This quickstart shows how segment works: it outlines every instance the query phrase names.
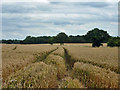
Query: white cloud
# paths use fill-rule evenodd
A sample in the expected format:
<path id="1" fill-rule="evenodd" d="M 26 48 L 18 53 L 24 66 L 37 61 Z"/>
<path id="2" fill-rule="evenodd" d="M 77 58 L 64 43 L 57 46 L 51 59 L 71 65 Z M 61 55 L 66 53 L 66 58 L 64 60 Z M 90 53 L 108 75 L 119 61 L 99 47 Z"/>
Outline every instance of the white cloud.
<path id="1" fill-rule="evenodd" d="M 2 3 L 7 3 L 20 2 L 38 2 L 45 3 L 49 3 L 49 0 L 2 0 Z"/>
<path id="2" fill-rule="evenodd" d="M 87 33 L 87 31 L 88 31 L 96 27 L 107 31 L 112 35 L 117 35 L 117 8 L 116 4 L 118 3 L 82 3 L 64 3 L 66 2 L 60 3 L 51 3 L 51 1 L 48 5 L 47 1 L 50 2 L 47 0 L 44 2 L 46 3 L 30 3 L 26 2 L 26 3 L 23 2 L 19 4 L 20 3 L 4 3 L 3 6 L 3 19 L 3 38 L 8 39 L 6 38 L 19 39 L 23 39 L 27 36 L 29 35 L 33 36 L 50 35 L 55 35 L 59 33 L 60 32 L 64 32 L 69 35 L 83 35 Z"/>
<path id="3" fill-rule="evenodd" d="M 43 3 L 56 2 L 119 2 L 119 0 L 2 0 L 3 3 L 18 2 L 39 2 Z"/>
<path id="4" fill-rule="evenodd" d="M 58 2 L 118 2 L 120 0 L 51 0 L 49 1 Z"/>

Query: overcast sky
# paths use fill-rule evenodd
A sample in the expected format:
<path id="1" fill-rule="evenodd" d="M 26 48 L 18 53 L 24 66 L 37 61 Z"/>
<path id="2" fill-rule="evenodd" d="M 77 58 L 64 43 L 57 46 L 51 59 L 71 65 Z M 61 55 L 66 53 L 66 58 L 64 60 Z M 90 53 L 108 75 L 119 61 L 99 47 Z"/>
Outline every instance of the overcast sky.
<path id="1" fill-rule="evenodd" d="M 57 1 L 59 0 L 42 0 L 42 2 L 37 2 L 31 0 L 31 2 L 13 2 L 16 0 L 12 0 L 12 2 L 9 2 L 9 0 L 6 0 L 6 2 L 3 2 L 2 5 L 2 38 L 5 39 L 23 39 L 27 36 L 45 36 L 43 35 L 49 36 L 53 36 L 61 32 L 64 32 L 69 35 L 83 35 L 87 33 L 88 31 L 94 29 L 92 28 L 97 28 L 102 29 L 108 31 L 109 34 L 113 36 L 117 36 L 118 34 L 118 27 L 117 23 L 118 17 L 118 3 L 116 2 L 80 2 L 76 0 L 71 2 L 67 2 L 64 0 L 63 0 L 60 2 Z M 111 0 L 106 0 L 109 1 Z"/>

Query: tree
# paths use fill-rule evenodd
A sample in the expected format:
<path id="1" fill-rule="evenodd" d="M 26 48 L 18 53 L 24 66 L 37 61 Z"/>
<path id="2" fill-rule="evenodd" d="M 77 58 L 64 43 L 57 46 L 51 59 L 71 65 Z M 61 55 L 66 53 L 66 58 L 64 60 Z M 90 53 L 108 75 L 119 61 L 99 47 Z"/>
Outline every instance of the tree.
<path id="1" fill-rule="evenodd" d="M 69 42 L 69 37 L 63 32 L 59 33 L 55 38 L 55 40 L 56 42 L 61 44 L 61 45 L 67 42 Z"/>
<path id="2" fill-rule="evenodd" d="M 99 46 L 103 44 L 100 43 L 106 42 L 110 37 L 110 35 L 106 32 L 108 31 L 100 30 L 97 28 L 92 29 L 94 30 L 88 31 L 88 32 L 85 36 L 86 40 L 88 40 L 92 41 L 92 47 L 101 47 Z"/>
<path id="3" fill-rule="evenodd" d="M 24 44 L 31 44 L 32 42 L 31 41 L 32 37 L 30 36 L 26 36 L 26 37 L 23 41 Z"/>
<path id="4" fill-rule="evenodd" d="M 54 41 L 54 37 L 50 37 L 48 41 L 49 43 L 49 44 L 53 45 Z"/>
<path id="5" fill-rule="evenodd" d="M 7 39 L 7 44 L 13 44 L 13 40 L 9 39 L 8 41 Z"/>
<path id="6" fill-rule="evenodd" d="M 27 36 L 23 41 L 22 43 L 25 44 L 42 44 L 49 43 L 49 40 L 50 36 L 45 36 L 35 37 Z"/>
<path id="7" fill-rule="evenodd" d="M 84 37 L 85 36 L 78 36 L 80 35 L 74 36 L 70 35 L 69 38 L 69 40 L 70 38 L 69 43 L 85 43 L 86 41 Z"/>

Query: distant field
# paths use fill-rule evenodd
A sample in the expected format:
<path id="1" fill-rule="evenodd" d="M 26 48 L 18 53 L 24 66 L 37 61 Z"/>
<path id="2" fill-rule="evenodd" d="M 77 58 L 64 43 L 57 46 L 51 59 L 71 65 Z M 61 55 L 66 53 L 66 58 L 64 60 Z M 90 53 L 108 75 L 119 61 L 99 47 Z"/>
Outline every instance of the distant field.
<path id="1" fill-rule="evenodd" d="M 104 44 L 104 46 L 99 48 L 93 48 L 92 49 L 91 44 L 87 43 L 83 44 L 77 44 L 67 43 L 63 45 L 62 46 L 58 44 L 51 45 L 47 44 L 33 44 L 29 45 L 11 44 L 3 44 L 2 47 L 2 66 L 3 74 L 2 72 L 3 82 L 3 88 L 16 88 L 14 87 L 23 88 L 89 88 L 87 87 L 94 88 L 117 88 L 118 86 L 118 49 L 116 48 L 111 48 L 107 47 L 107 44 Z"/>

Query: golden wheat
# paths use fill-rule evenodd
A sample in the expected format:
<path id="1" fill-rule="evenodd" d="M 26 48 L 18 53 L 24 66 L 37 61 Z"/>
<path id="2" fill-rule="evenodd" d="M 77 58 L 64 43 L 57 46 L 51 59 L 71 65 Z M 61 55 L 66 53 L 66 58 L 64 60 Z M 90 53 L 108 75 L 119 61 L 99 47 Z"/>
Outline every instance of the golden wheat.
<path id="1" fill-rule="evenodd" d="M 110 70 L 103 69 L 92 65 L 90 64 L 86 64 L 78 62 L 77 61 L 74 65 L 73 72 L 73 77 L 75 77 L 79 78 L 79 80 L 83 82 L 86 86 L 94 88 L 96 87 L 99 88 L 117 88 L 118 86 L 118 74 L 115 73 L 110 71 Z"/>
<path id="2" fill-rule="evenodd" d="M 6 88 L 16 88 L 14 87 L 21 88 L 83 88 L 87 87 L 98 88 L 117 88 L 118 86 L 118 78 L 119 74 L 117 74 L 118 72 L 118 49 L 116 48 L 108 48 L 104 43 L 104 47 L 97 48 L 93 48 L 92 49 L 91 44 L 66 44 L 61 46 L 56 44 L 56 45 L 41 44 L 41 45 L 37 44 L 27 45 L 12 44 L 8 45 L 7 44 L 3 44 L 2 52 L 3 54 L 2 58 L 3 60 L 3 69 L 2 67 L 3 72 L 2 77 L 3 75 L 3 87 Z"/>
<path id="3" fill-rule="evenodd" d="M 78 79 L 72 79 L 71 77 L 67 77 L 61 80 L 63 81 L 59 84 L 59 88 L 83 88 L 85 87 L 81 84 L 83 83 L 80 83 Z"/>
<path id="4" fill-rule="evenodd" d="M 64 50 L 60 45 L 59 48 L 55 51 L 53 53 L 54 55 L 58 55 L 62 57 L 64 57 Z"/>
<path id="5" fill-rule="evenodd" d="M 62 57 L 55 55 L 51 55 L 53 54 L 49 55 L 45 61 L 47 64 L 54 66 L 57 68 L 57 75 L 58 79 L 60 79 L 64 78 L 66 74 L 66 70 L 65 61 Z"/>
<path id="6" fill-rule="evenodd" d="M 6 81 L 3 86 L 3 87 L 16 88 L 52 88 L 50 87 L 54 88 L 57 87 L 57 82 L 58 84 L 57 77 L 57 71 L 55 67 L 50 65 L 46 65 L 45 63 L 41 62 L 37 63 L 34 63 L 25 68 L 23 69 L 25 70 L 20 70 L 16 72 L 16 73 L 10 76 L 8 80 L 6 80 Z"/>
<path id="7" fill-rule="evenodd" d="M 68 51 L 70 55 L 71 55 L 74 60 L 86 63 L 88 63 L 104 68 L 109 69 L 113 71 L 118 73 L 118 48 L 110 48 L 104 47 L 98 48 L 86 47 L 70 46 L 65 46 L 65 47 Z"/>
<path id="8" fill-rule="evenodd" d="M 18 70 L 19 70 L 25 66 L 26 66 L 33 62 L 34 61 L 36 56 L 34 55 L 37 54 L 42 55 L 42 53 L 45 53 L 51 50 L 56 48 L 58 46 L 43 45 L 16 45 L 12 44 L 14 45 L 9 45 L 3 44 L 2 49 L 2 68 L 3 72 L 2 77 L 3 75 L 3 81 L 8 77 L 6 76 L 10 76 L 8 75 L 12 73 L 14 72 L 14 73 Z M 16 48 L 14 51 L 15 46 Z"/>

